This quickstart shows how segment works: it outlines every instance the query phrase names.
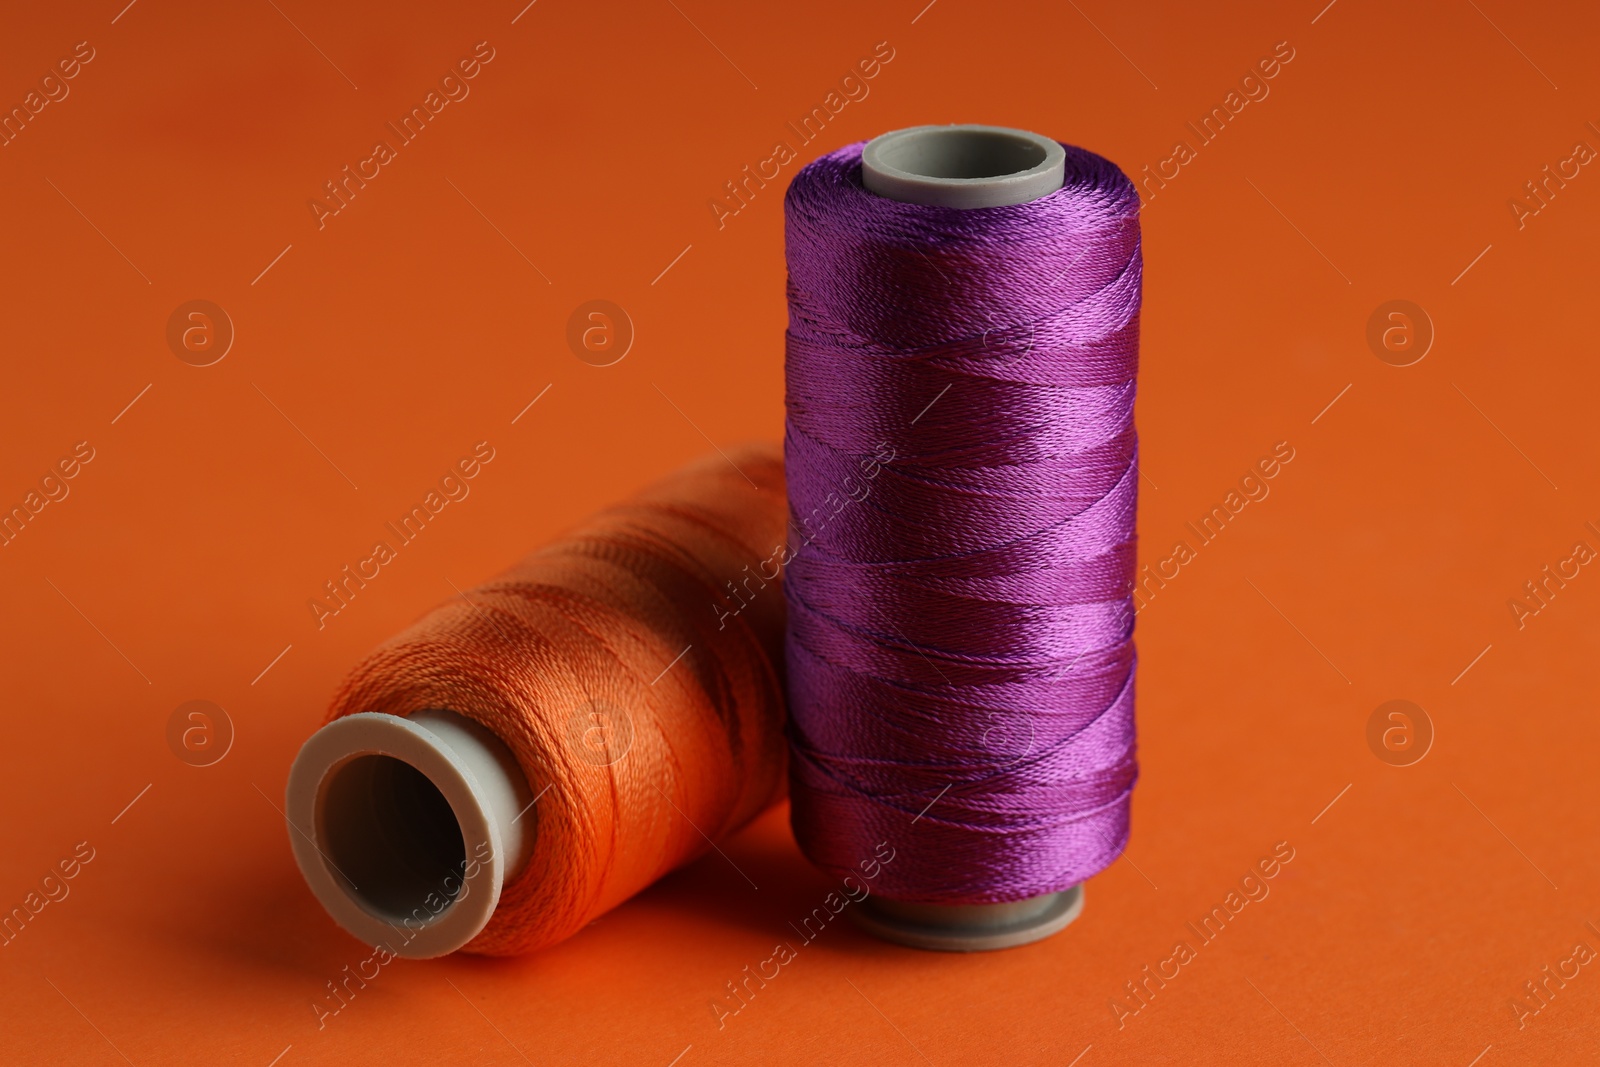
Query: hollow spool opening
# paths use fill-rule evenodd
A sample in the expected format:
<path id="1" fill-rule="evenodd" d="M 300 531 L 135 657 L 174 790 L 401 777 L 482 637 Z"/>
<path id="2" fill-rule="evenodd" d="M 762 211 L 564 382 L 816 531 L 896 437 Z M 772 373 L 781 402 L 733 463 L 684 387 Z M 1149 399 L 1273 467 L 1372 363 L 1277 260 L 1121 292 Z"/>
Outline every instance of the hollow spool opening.
<path id="1" fill-rule="evenodd" d="M 368 945 L 386 945 L 396 954 L 412 958 L 438 957 L 461 948 L 483 931 L 494 914 L 504 885 L 526 865 L 537 836 L 536 799 L 512 751 L 489 729 L 446 709 L 423 709 L 404 717 L 367 711 L 335 718 L 310 736 L 296 757 L 285 788 L 286 813 L 294 857 L 312 892 L 338 924 Z"/>
<path id="2" fill-rule="evenodd" d="M 321 812 L 321 837 L 328 860 L 347 883 L 346 889 L 361 905 L 381 917 L 397 920 L 437 909 L 439 898 L 452 899 L 460 892 L 467 853 L 461 828 L 444 794 L 423 772 L 403 760 L 387 755 L 363 755 L 349 760 L 329 774 Z"/>
<path id="3" fill-rule="evenodd" d="M 975 208 L 1022 204 L 1060 190 L 1065 178 L 1065 151 L 1059 143 L 1036 133 L 1000 127 L 971 125 L 913 127 L 884 134 L 869 142 L 862 153 L 862 181 L 867 190 L 890 199 L 933 206 Z"/>
<path id="4" fill-rule="evenodd" d="M 999 177 L 1029 170 L 1043 162 L 1046 154 L 1044 147 L 1030 140 L 1015 137 L 1004 131 L 955 127 L 943 130 L 932 130 L 917 138 L 902 138 L 885 145 L 883 161 L 906 172 L 924 177 L 966 179 Z"/>

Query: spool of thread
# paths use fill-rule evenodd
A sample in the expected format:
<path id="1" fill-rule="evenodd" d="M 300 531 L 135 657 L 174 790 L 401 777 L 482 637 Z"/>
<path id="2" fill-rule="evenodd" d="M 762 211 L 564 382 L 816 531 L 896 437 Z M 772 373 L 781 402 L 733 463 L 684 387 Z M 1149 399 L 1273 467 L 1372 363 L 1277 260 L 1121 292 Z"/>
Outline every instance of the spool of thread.
<path id="1" fill-rule="evenodd" d="M 295 858 L 312 891 L 338 923 L 364 942 L 407 957 L 432 957 L 455 950 L 506 956 L 557 942 L 740 827 L 783 796 L 785 759 L 781 667 L 784 603 L 780 590 L 745 584 L 749 601 L 727 609 L 728 585 L 784 544 L 787 509 L 779 450 L 765 445 L 708 457 L 528 557 L 504 574 L 432 611 L 358 665 L 333 702 L 328 723 L 306 741 L 289 772 L 286 811 Z"/>
<path id="2" fill-rule="evenodd" d="M 1083 909 L 1082 881 L 1111 863 L 1125 843 L 1135 769 L 1133 609 L 1137 451 L 1133 414 L 1142 266 L 1135 187 L 1110 161 L 1032 133 L 980 125 L 904 129 L 825 155 L 798 172 L 786 196 L 788 294 L 786 459 L 792 512 L 792 558 L 787 571 L 792 820 L 802 850 L 823 869 L 844 878 L 886 841 L 896 850 L 854 916 L 873 933 L 911 946 L 947 950 L 993 949 L 1034 941 L 1067 926 Z"/>

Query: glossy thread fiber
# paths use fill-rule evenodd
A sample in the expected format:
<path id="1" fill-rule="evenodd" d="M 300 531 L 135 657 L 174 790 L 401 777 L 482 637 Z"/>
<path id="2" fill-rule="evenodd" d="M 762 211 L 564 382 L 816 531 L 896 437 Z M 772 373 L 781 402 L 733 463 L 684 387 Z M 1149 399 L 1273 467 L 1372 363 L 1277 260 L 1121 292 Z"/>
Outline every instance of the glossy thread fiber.
<path id="1" fill-rule="evenodd" d="M 786 463 L 791 507 L 791 559 L 786 576 L 793 824 L 802 848 L 818 865 L 843 877 L 886 840 L 898 850 L 873 889 L 890 899 L 947 904 L 1013 901 L 1068 888 L 1109 865 L 1126 841 L 1135 765 L 1133 610 L 1137 457 L 1133 419 L 1142 264 L 1135 188 L 1113 163 L 1068 145 L 1065 188 L 1025 205 L 965 210 L 892 202 L 862 188 L 859 143 L 816 160 L 796 176 L 786 197 L 788 292 Z"/>
<path id="2" fill-rule="evenodd" d="M 534 851 L 526 867 L 506 885 L 490 922 L 463 951 L 494 955 L 519 953 L 559 941 L 736 830 L 782 797 L 785 783 L 781 665 L 784 601 L 778 589 L 764 590 L 735 614 L 724 609 L 727 582 L 783 544 L 786 513 L 781 457 L 770 444 L 708 457 L 530 556 L 498 578 L 442 605 L 373 653 L 355 670 L 335 700 L 329 718 L 360 712 L 410 713 L 443 707 L 481 723 L 509 745 L 538 800 L 525 817 L 536 819 Z"/>

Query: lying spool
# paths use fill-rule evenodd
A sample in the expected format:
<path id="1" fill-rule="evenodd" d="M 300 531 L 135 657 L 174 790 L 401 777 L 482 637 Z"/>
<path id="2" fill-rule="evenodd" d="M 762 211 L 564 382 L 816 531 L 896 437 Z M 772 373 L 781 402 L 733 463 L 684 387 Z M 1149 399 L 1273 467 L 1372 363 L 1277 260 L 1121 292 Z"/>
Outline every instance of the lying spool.
<path id="1" fill-rule="evenodd" d="M 522 952 L 558 941 L 740 827 L 783 795 L 782 677 L 783 595 L 749 585 L 749 568 L 783 544 L 786 514 L 781 462 L 773 447 L 752 447 L 697 463 L 532 555 L 497 579 L 435 610 L 358 665 L 333 704 L 329 722 L 305 742 L 289 774 L 286 811 L 295 859 L 313 893 L 339 925 L 366 943 L 408 957 L 433 957 L 460 949 L 493 956 Z M 727 591 L 741 577 L 752 598 L 730 606 Z"/>
<path id="2" fill-rule="evenodd" d="M 887 786 L 883 796 L 868 796 L 850 781 L 856 767 L 900 767 L 905 747 L 889 751 L 859 745 L 844 752 L 815 737 L 834 734 L 827 720 L 837 716 L 872 717 L 878 710 L 810 682 L 807 672 L 852 671 L 839 650 L 844 640 L 912 645 L 892 618 L 840 623 L 825 609 L 794 601 L 817 590 L 846 598 L 849 588 L 827 589 L 815 578 L 796 594 L 812 563 L 798 559 L 791 572 L 790 684 L 795 743 L 792 792 L 795 829 L 802 846 L 823 868 L 838 874 L 850 862 L 833 837 L 842 814 L 876 826 L 893 825 L 901 815 L 912 827 L 927 815 Z M 879 353 L 872 330 L 886 321 L 942 313 L 932 289 L 963 284 L 923 255 L 935 275 L 920 288 L 895 291 L 886 276 L 904 256 L 900 217 L 864 223 L 859 255 L 829 251 L 829 268 L 816 270 L 817 277 L 846 279 L 839 289 L 872 289 L 878 305 L 853 305 L 838 323 L 824 321 L 819 304 L 797 279 L 795 243 L 801 212 L 826 212 L 806 189 L 797 208 L 795 190 L 809 178 L 803 171 L 790 189 L 791 293 L 789 477 L 792 501 L 806 468 L 820 454 L 811 443 L 797 441 L 797 415 L 815 424 L 805 386 L 821 375 L 812 368 L 819 335 L 835 329 L 843 357 L 828 381 L 834 404 L 864 421 L 903 430 L 885 399 L 896 388 L 869 365 Z M 860 149 L 859 185 L 873 195 L 905 204 L 975 213 L 970 224 L 976 228 L 983 209 L 1015 208 L 1057 194 L 1068 180 L 1067 150 L 1053 139 L 999 126 L 918 126 L 881 135 Z M 1048 892 L 999 900 L 942 899 L 978 895 L 933 884 L 910 885 L 903 881 L 869 895 L 852 914 L 859 924 L 883 939 L 919 948 L 958 951 L 996 949 L 1029 943 L 1056 933 L 1078 917 L 1084 904 L 1082 882 Z M 1104 778 L 1132 787 L 1131 665 L 1127 666 L 1126 756 L 1109 759 Z M 939 346 L 936 330 L 912 327 L 905 357 L 922 358 Z M 1130 511 L 1128 538 L 1107 570 L 1122 574 L 1123 597 L 1133 582 Z M 964 223 L 941 214 L 927 224 L 944 239 Z M 1081 866 L 1087 875 L 1110 861 L 1121 845 L 1108 838 L 1112 851 Z M 1117 171 L 1119 197 L 1131 196 L 1131 184 Z M 852 450 L 837 443 L 827 454 L 829 462 Z M 852 178 L 836 176 L 847 202 Z M 1031 323 L 1027 342 L 1031 350 L 1038 323 Z M 1134 215 L 1134 264 L 1137 268 L 1137 219 Z M 1126 789 L 1120 798 L 1125 836 Z M 957 508 L 941 520 L 953 524 Z M 1137 294 L 1135 290 L 1134 337 L 1136 342 Z M 797 323 L 809 332 L 797 338 Z M 870 635 L 888 626 L 882 639 Z M 880 511 L 892 505 L 868 503 Z M 810 215 L 805 225 L 820 226 Z"/>

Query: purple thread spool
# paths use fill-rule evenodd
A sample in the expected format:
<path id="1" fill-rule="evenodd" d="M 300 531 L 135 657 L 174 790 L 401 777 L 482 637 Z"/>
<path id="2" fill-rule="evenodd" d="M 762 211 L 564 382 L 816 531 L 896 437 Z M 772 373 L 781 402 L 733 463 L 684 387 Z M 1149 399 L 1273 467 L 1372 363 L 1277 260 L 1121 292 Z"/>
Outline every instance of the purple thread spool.
<path id="1" fill-rule="evenodd" d="M 1063 188 L 1067 156 L 1059 143 L 1031 132 L 984 126 L 931 126 L 901 130 L 880 136 L 867 144 L 861 154 L 861 184 L 868 191 L 889 200 L 955 210 L 1011 206 L 1033 202 Z M 1082 911 L 1083 891 L 1081 884 L 1054 892 L 998 903 L 934 903 L 894 899 L 875 892 L 851 912 L 860 924 L 885 939 L 919 948 L 964 951 L 1004 948 L 1041 939 L 1065 927 Z M 813 826 L 816 811 L 807 815 Z"/>

